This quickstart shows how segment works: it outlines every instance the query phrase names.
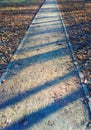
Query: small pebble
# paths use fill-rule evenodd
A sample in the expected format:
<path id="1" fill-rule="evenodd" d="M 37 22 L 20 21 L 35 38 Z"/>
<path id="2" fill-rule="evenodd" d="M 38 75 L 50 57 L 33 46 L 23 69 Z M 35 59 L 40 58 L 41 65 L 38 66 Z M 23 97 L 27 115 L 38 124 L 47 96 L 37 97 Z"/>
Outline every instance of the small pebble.
<path id="1" fill-rule="evenodd" d="M 48 123 L 49 126 L 52 126 L 56 123 L 53 121 L 49 120 Z"/>
<path id="2" fill-rule="evenodd" d="M 2 84 L 6 82 L 6 80 L 4 78 L 1 82 Z"/>

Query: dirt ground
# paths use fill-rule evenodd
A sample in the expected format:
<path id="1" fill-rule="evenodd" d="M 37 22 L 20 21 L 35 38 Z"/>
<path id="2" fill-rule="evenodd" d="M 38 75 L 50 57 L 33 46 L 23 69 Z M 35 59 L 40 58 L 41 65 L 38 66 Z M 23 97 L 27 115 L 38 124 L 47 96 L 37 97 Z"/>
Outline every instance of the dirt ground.
<path id="1" fill-rule="evenodd" d="M 12 56 L 19 45 L 25 34 L 27 29 L 28 29 L 29 26 L 36 13 L 37 12 L 44 1 L 45 0 L 37 0 L 37 1 L 32 3 L 31 5 L 31 3 L 27 4 L 27 3 L 22 4 L 12 3 L 14 4 L 7 3 L 9 4 L 1 3 L 0 4 L 0 77 L 4 71 L 5 73 L 6 67 L 8 64 L 8 63 L 12 57 Z"/>
<path id="2" fill-rule="evenodd" d="M 72 0 L 74 1 L 68 0 L 57 0 L 58 4 L 58 6 L 62 14 L 63 19 L 67 30 L 67 32 L 69 36 L 71 43 L 73 47 L 75 57 L 79 65 L 81 71 L 84 75 L 84 82 L 87 84 L 91 95 L 91 1 L 89 0 Z"/>

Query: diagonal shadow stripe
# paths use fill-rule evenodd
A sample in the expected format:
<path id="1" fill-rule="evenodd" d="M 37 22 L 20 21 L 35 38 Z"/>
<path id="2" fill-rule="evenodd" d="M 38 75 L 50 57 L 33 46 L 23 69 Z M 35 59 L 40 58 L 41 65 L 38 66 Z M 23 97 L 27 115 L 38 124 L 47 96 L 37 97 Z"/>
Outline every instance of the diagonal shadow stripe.
<path id="1" fill-rule="evenodd" d="M 45 22 L 33 22 L 32 25 L 42 24 L 46 23 L 45 24 L 49 23 L 47 24 L 58 22 L 60 23 L 60 19 L 58 20 L 52 20 Z"/>
<path id="2" fill-rule="evenodd" d="M 58 25 L 59 21 L 57 23 L 56 21 L 52 23 L 52 22 L 53 21 L 46 23 L 48 24 L 43 25 L 45 24 L 40 24 L 36 25 L 38 24 L 33 24 L 33 26 L 31 26 L 31 29 L 33 29 L 37 27 L 44 27 L 46 25 L 47 27 L 51 27 L 49 26 L 53 27 Z"/>
<path id="3" fill-rule="evenodd" d="M 48 104 L 50 105 L 43 107 L 45 108 L 42 108 L 37 111 L 25 116 L 25 117 L 22 118 L 12 124 L 5 129 L 6 130 L 24 130 L 28 128 L 30 128 L 34 125 L 40 122 L 45 118 L 46 118 L 50 115 L 58 111 L 59 110 L 60 110 L 64 107 L 68 105 L 68 104 L 73 102 L 77 100 L 82 97 L 83 93 L 82 95 L 81 89 L 79 89 L 77 90 L 72 93 L 68 95 L 63 98 L 60 98 L 60 102 L 59 103 L 55 102 L 51 104 Z M 23 122 L 25 121 L 28 122 L 24 125 L 21 123 Z"/>
<path id="4" fill-rule="evenodd" d="M 56 28 L 58 27 L 50 29 L 45 28 L 45 30 L 40 31 L 36 31 L 35 33 L 35 30 L 32 34 L 31 32 L 31 36 L 35 36 L 48 33 L 52 33 L 50 34 L 57 32 L 64 33 L 64 32 L 63 28 Z M 49 21 L 44 21 L 47 23 Z"/>
<path id="5" fill-rule="evenodd" d="M 48 88 L 49 87 L 55 87 L 52 85 L 54 85 L 63 81 L 64 80 L 66 80 L 72 76 L 73 76 L 74 72 L 71 72 L 62 77 L 61 76 L 53 80 L 46 82 L 43 84 L 32 89 L 28 90 L 21 95 L 16 95 L 18 96 L 13 97 L 10 99 L 6 101 L 2 104 L 0 105 L 0 109 L 3 109 L 15 104 L 23 100 L 24 100 L 30 96 L 31 96 L 39 92 Z"/>
<path id="6" fill-rule="evenodd" d="M 19 72 L 28 66 L 38 63 L 40 63 L 55 59 L 63 56 L 67 55 L 67 47 L 63 47 L 65 48 L 62 48 L 54 50 L 40 54 L 25 58 L 12 61 L 11 60 L 11 64 L 7 67 L 10 69 L 14 68 L 12 69 L 14 69 L 15 66 L 18 65 L 17 70 L 17 74 L 19 70 Z"/>
<path id="7" fill-rule="evenodd" d="M 39 16 L 35 18 L 39 20 L 40 19 L 44 19 L 51 18 L 49 19 L 53 18 L 57 18 L 59 16 Z"/>
<path id="8" fill-rule="evenodd" d="M 43 44 L 38 45 L 25 48 L 19 50 L 19 52 L 23 51 L 21 52 L 25 51 L 23 52 L 33 51 L 33 50 L 41 48 L 52 45 L 62 45 L 60 44 L 67 41 L 64 39 L 60 40 L 58 40 L 56 41 Z M 27 42 L 29 42 L 28 40 Z"/>

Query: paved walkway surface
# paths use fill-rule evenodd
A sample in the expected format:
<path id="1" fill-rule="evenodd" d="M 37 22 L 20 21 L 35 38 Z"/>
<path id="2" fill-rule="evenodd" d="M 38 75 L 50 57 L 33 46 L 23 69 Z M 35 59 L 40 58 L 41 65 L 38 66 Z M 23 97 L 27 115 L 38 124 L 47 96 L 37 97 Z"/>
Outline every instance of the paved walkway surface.
<path id="1" fill-rule="evenodd" d="M 20 46 L 17 51 L 17 52 L 9 66 L 8 72 L 5 77 L 6 81 L 1 87 L 0 90 L 0 130 L 4 128 L 4 130 L 85 130 L 86 123 L 88 119 L 88 112 L 83 102 L 83 97 L 84 99 L 83 93 L 77 73 L 72 62 L 71 55 L 67 43 L 62 23 L 60 17 L 61 17 L 57 7 L 57 4 L 55 0 L 46 0 L 45 2 L 37 14 L 35 18 L 29 28 Z"/>

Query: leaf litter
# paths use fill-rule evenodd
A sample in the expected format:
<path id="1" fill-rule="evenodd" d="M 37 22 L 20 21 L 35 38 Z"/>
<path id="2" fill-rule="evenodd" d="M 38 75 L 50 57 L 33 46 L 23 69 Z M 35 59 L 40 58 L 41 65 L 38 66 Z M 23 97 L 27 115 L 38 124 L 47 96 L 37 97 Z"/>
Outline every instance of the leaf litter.
<path id="1" fill-rule="evenodd" d="M 73 47 L 74 53 L 74 55 L 78 63 L 80 69 L 84 76 L 84 80 L 87 85 L 89 90 L 90 90 L 90 96 L 91 94 L 91 1 L 89 0 L 61 0 L 57 0 L 58 5 L 60 10 L 62 14 L 63 19 L 66 27 L 69 38 Z"/>
<path id="2" fill-rule="evenodd" d="M 36 4 L 26 5 L 28 4 L 24 5 L 2 5 L 1 3 L 0 8 L 0 78 L 2 75 L 2 73 L 6 71 L 6 68 L 13 55 L 18 47 L 26 32 L 26 31 L 31 23 L 36 13 L 39 9 L 41 5 L 44 1 L 45 0 L 39 0 Z"/>

